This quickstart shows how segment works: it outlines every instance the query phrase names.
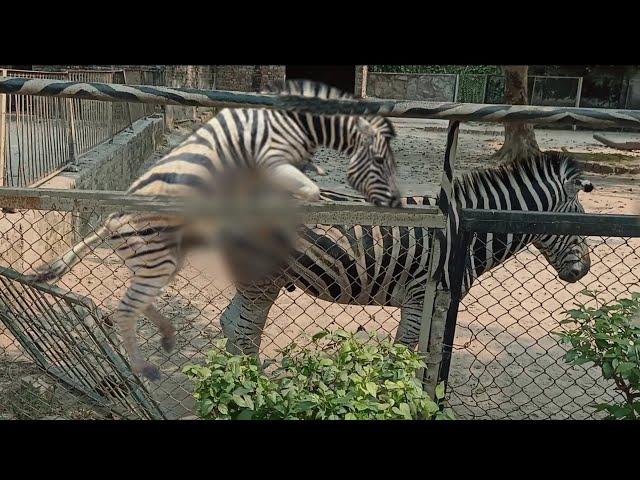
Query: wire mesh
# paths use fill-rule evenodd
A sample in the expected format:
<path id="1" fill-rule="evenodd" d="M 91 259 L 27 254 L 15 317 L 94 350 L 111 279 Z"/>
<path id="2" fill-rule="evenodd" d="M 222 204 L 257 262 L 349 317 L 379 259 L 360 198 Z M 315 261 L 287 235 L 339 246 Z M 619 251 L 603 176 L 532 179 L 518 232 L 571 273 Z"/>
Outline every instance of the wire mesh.
<path id="1" fill-rule="evenodd" d="M 118 339 L 114 334 L 111 318 L 133 274 L 112 246 L 102 242 L 56 284 L 58 288 L 56 304 L 63 307 L 73 299 L 92 315 L 76 316 L 67 308 L 58 308 L 55 314 L 49 312 L 49 321 L 74 331 L 86 327 L 92 335 L 102 335 L 115 353 L 83 358 L 83 372 L 94 366 L 85 389 L 72 388 L 46 368 L 36 351 L 62 348 L 55 342 L 31 341 L 35 346 L 25 343 L 18 332 L 25 330 L 38 330 L 43 327 L 42 312 L 33 312 L 25 305 L 0 301 L 0 373 L 12 398 L 3 402 L 5 411 L 0 413 L 11 418 L 40 418 L 44 416 L 60 418 L 103 418 L 111 416 L 130 418 L 189 418 L 195 414 L 191 383 L 181 371 L 186 364 L 203 362 L 215 339 L 223 337 L 219 319 L 237 292 L 224 259 L 209 249 L 196 250 L 188 256 L 184 266 L 155 303 L 157 310 L 172 323 L 177 332 L 177 347 L 170 355 L 161 348 L 161 335 L 153 324 L 142 315 L 138 324 L 138 339 L 143 355 L 160 369 L 162 376 L 160 382 L 133 381 L 112 357 L 128 362 Z M 280 357 L 278 351 L 294 342 L 303 345 L 320 329 L 342 329 L 353 332 L 361 330 L 374 331 L 383 336 L 394 336 L 400 319 L 401 289 L 386 293 L 382 287 L 395 281 L 407 283 L 425 273 L 419 269 L 411 270 L 398 267 L 386 270 L 383 265 L 377 271 L 369 292 L 377 301 L 377 305 L 346 305 L 369 297 L 367 292 L 351 290 L 340 280 L 325 280 L 324 291 L 334 295 L 337 287 L 345 291 L 343 304 L 317 298 L 321 287 L 313 286 L 305 292 L 299 287 L 292 291 L 284 288 L 270 308 L 259 351 L 261 359 L 267 363 Z M 3 217 L 0 261 L 5 267 L 0 273 L 4 285 L 19 283 L 13 289 L 24 294 L 24 278 L 19 272 L 32 273 L 34 268 L 57 257 L 81 238 L 80 233 L 95 231 L 104 216 L 103 212 L 85 210 L 81 213 L 23 210 Z M 334 272 L 338 275 L 345 264 L 364 275 L 374 255 L 390 258 L 401 243 L 412 248 L 429 248 L 406 227 L 393 227 L 348 225 L 331 233 L 333 240 L 341 244 L 349 241 L 355 230 L 362 231 L 363 251 L 339 255 Z M 76 368 L 82 341 L 73 334 L 59 332 L 65 347 L 56 360 L 64 372 Z M 122 405 L 114 405 L 115 399 L 100 397 L 101 385 L 120 384 L 113 379 L 117 375 L 127 380 L 129 387 L 118 393 Z M 41 408 L 28 409 L 20 404 L 26 394 L 19 386 L 32 377 L 38 377 L 37 396 L 31 395 Z M 295 254 L 313 257 L 321 252 L 328 237 L 327 227 L 318 227 L 316 243 Z M 300 284 L 297 273 L 292 270 L 284 273 L 288 282 Z M 429 268 L 426 254 L 422 261 L 422 270 Z M 133 385 L 138 387 L 139 399 L 133 398 Z M 103 399 L 102 409 L 96 407 L 96 397 Z M 78 384 L 83 374 L 79 371 L 74 378 Z M 141 404 L 149 391 L 148 406 Z M 63 391 L 65 402 L 59 401 Z M 30 288 L 28 295 L 35 295 Z"/>
<path id="2" fill-rule="evenodd" d="M 627 297 L 640 290 L 640 238 L 618 237 L 586 237 L 590 248 L 591 266 L 589 273 L 573 285 L 559 280 L 556 272 L 537 249 L 531 246 L 480 277 L 463 300 L 459 310 L 449 382 L 449 400 L 459 418 L 480 419 L 575 419 L 600 418 L 601 414 L 595 414 L 594 404 L 613 400 L 617 394 L 611 382 L 603 380 L 599 370 L 586 365 L 570 366 L 562 358 L 566 351 L 553 333 L 571 326 L 561 326 L 560 321 L 566 319 L 564 312 L 574 307 L 575 302 L 591 305 Z M 597 293 L 597 300 L 580 292 L 586 289 Z M 480 249 L 484 247 L 479 237 L 474 237 Z"/>

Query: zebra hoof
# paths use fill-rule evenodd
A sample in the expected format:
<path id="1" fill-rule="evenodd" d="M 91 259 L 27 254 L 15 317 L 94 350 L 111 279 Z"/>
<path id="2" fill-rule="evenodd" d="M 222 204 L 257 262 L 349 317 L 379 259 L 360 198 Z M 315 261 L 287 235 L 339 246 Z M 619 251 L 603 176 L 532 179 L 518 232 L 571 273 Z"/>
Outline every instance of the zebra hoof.
<path id="1" fill-rule="evenodd" d="M 151 381 L 158 381 L 160 378 L 160 372 L 158 368 L 152 365 L 148 364 L 142 368 L 141 373 L 144 377 Z"/>
<path id="2" fill-rule="evenodd" d="M 175 347 L 176 343 L 176 339 L 175 335 L 170 335 L 162 337 L 161 341 L 161 345 L 165 352 L 169 353 L 172 352 Z"/>

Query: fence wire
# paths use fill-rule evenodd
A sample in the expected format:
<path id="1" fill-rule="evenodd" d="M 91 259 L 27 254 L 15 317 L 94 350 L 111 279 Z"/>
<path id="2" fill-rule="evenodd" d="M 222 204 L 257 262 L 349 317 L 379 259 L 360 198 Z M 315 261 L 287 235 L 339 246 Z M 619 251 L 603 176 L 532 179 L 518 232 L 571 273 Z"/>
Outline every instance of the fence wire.
<path id="1" fill-rule="evenodd" d="M 191 383 L 181 371 L 186 364 L 203 362 L 215 339 L 222 338 L 220 317 L 237 292 L 224 259 L 209 249 L 197 250 L 187 257 L 185 265 L 155 304 L 159 312 L 172 323 L 178 333 L 175 352 L 168 354 L 162 350 L 160 332 L 144 317 L 138 322 L 138 340 L 144 356 L 161 369 L 162 379 L 156 383 L 134 377 L 122 362 L 128 363 L 111 319 L 132 275 L 113 248 L 105 243 L 98 246 L 49 290 L 41 285 L 35 288 L 26 284 L 21 273 L 32 273 L 34 268 L 57 257 L 87 233 L 101 226 L 102 212 L 86 210 L 81 214 L 58 211 L 21 210 L 1 218 L 0 279 L 6 292 L 0 296 L 0 417 L 7 418 L 189 418 L 195 414 Z M 294 342 L 303 345 L 319 330 L 374 331 L 383 336 L 394 336 L 400 319 L 399 307 L 345 305 L 319 299 L 297 287 L 293 292 L 283 288 L 270 310 L 259 351 L 263 363 L 279 358 L 279 351 Z M 407 228 L 348 225 L 334 239 L 346 243 L 349 229 L 362 229 L 368 246 L 361 257 L 347 259 L 346 253 L 339 262 L 353 261 L 362 272 L 368 268 L 368 258 L 379 248 L 391 255 L 395 249 L 389 235 L 407 240 L 410 236 Z M 380 271 L 378 282 L 370 288 L 380 289 L 379 303 L 387 303 L 381 286 L 395 280 L 409 281 L 421 272 L 397 269 Z M 313 257 L 321 247 L 323 228 L 319 228 L 317 243 L 300 252 Z M 326 281 L 327 291 L 346 287 L 342 282 Z M 359 294 L 352 291 L 345 296 L 351 299 Z M 423 267 L 429 267 L 426 254 Z"/>
<path id="2" fill-rule="evenodd" d="M 640 291 L 640 237 L 586 237 L 590 248 L 591 266 L 589 273 L 576 283 L 570 284 L 559 280 L 556 272 L 537 249 L 532 246 L 480 277 L 460 304 L 449 382 L 449 400 L 459 418 L 480 419 L 576 419 L 599 418 L 605 414 L 595 414 L 594 404 L 613 401 L 617 394 L 612 382 L 603 379 L 598 369 L 586 365 L 570 366 L 562 358 L 566 350 L 554 334 L 571 325 L 560 326 L 560 321 L 566 319 L 564 312 L 579 302 L 589 306 L 622 298 L 629 298 L 632 292 Z M 597 294 L 597 300 L 580 292 L 586 289 Z M 476 248 L 482 249 L 485 245 L 479 244 Z"/>
<path id="3" fill-rule="evenodd" d="M 100 244 L 53 287 L 26 285 L 21 274 L 57 257 L 100 224 L 105 212 L 84 208 L 82 212 L 23 210 L 0 217 L 0 282 L 0 418 L 192 418 L 195 410 L 191 383 L 182 372 L 184 365 L 203 362 L 215 339 L 223 337 L 219 319 L 237 292 L 222 254 L 204 248 L 190 253 L 183 268 L 154 305 L 177 330 L 177 346 L 171 354 L 162 351 L 160 332 L 143 316 L 138 322 L 138 341 L 144 356 L 161 369 L 161 381 L 149 383 L 132 374 L 111 317 L 132 275 L 112 246 Z M 591 253 L 591 271 L 576 284 L 563 283 L 535 247 L 530 247 L 478 279 L 461 305 L 449 381 L 449 401 L 458 418 L 487 419 L 532 419 L 597 418 L 591 404 L 612 399 L 617 393 L 592 367 L 570 367 L 561 359 L 565 351 L 552 333 L 559 330 L 564 310 L 571 308 L 575 300 L 588 304 L 594 300 L 580 293 L 585 288 L 598 292 L 598 302 L 624 297 L 640 289 L 640 238 L 588 237 Z M 373 288 L 381 289 L 375 305 L 349 305 L 363 292 L 351 291 L 345 282 L 324 277 L 327 292 L 346 291 L 344 304 L 320 299 L 320 291 L 282 288 L 269 312 L 259 351 L 263 362 L 279 358 L 279 350 L 293 343 L 304 344 L 321 329 L 367 330 L 394 337 L 399 324 L 402 300 L 390 301 L 381 287 L 393 281 L 409 282 L 425 272 L 418 269 L 380 268 Z M 415 232 L 405 227 L 369 227 L 354 223 L 330 234 L 327 227 L 316 227 L 317 238 L 297 252 L 315 260 L 326 248 L 326 234 L 346 247 L 353 233 L 360 232 L 367 248 L 354 257 L 345 250 L 333 267 L 338 271 L 366 271 L 374 250 L 396 256 L 398 245 L 405 241 L 411 249 L 417 246 Z M 295 267 L 286 270 L 295 283 Z M 317 269 L 309 275 L 323 276 Z M 424 255 L 425 270 L 429 259 Z M 298 257 L 298 265 L 306 263 Z"/>

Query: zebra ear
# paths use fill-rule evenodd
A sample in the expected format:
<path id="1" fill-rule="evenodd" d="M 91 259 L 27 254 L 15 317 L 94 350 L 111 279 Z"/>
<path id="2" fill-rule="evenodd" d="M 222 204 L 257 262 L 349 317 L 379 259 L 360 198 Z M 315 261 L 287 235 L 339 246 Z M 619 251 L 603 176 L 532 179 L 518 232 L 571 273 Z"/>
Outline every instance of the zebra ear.
<path id="1" fill-rule="evenodd" d="M 375 136 L 375 131 L 371 125 L 366 119 L 362 117 L 358 117 L 357 121 L 356 126 L 359 132 L 364 138 L 366 144 L 371 144 Z"/>

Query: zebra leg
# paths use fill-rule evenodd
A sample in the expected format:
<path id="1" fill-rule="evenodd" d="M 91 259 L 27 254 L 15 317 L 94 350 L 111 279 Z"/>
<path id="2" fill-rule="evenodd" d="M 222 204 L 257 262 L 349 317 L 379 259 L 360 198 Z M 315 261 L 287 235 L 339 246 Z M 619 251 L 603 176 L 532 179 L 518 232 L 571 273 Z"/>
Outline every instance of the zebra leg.
<path id="1" fill-rule="evenodd" d="M 299 199 L 309 201 L 320 201 L 320 188 L 296 167 L 288 163 L 284 163 L 271 168 L 270 174 L 271 176 L 270 180 L 277 186 Z"/>
<path id="2" fill-rule="evenodd" d="M 252 286 L 251 288 L 238 289 L 238 291 L 221 317 L 221 324 L 225 335 L 228 339 L 227 350 L 233 354 L 243 354 L 257 356 L 260 348 L 262 332 L 269 312 L 280 291 L 281 287 L 273 283 L 263 285 L 259 287 Z"/>
<path id="3" fill-rule="evenodd" d="M 411 303 L 401 307 L 401 318 L 399 326 L 396 333 L 395 342 L 405 345 L 412 350 L 415 349 L 419 339 L 420 328 L 422 317 L 422 312 L 423 308 L 422 304 Z"/>
<path id="4" fill-rule="evenodd" d="M 169 321 L 169 320 L 162 316 L 153 305 L 149 305 L 144 312 L 149 320 L 158 328 L 162 335 L 161 344 L 164 350 L 169 353 L 174 349 L 176 343 L 175 330 Z"/>
<path id="5" fill-rule="evenodd" d="M 159 315 L 154 316 L 155 310 L 151 304 L 160 294 L 162 290 L 169 282 L 176 271 L 177 263 L 171 257 L 163 261 L 160 272 L 157 267 L 147 267 L 139 266 L 134 272 L 134 277 L 129 288 L 120 302 L 115 314 L 114 319 L 118 326 L 125 350 L 130 359 L 133 372 L 154 381 L 160 379 L 160 373 L 157 367 L 146 361 L 141 354 L 136 337 L 136 321 L 142 314 L 152 312 L 149 318 L 161 329 L 164 338 L 168 332 L 165 326 L 168 322 Z M 170 338 L 167 345 L 171 344 Z M 165 342 L 163 337 L 163 347 Z"/>

